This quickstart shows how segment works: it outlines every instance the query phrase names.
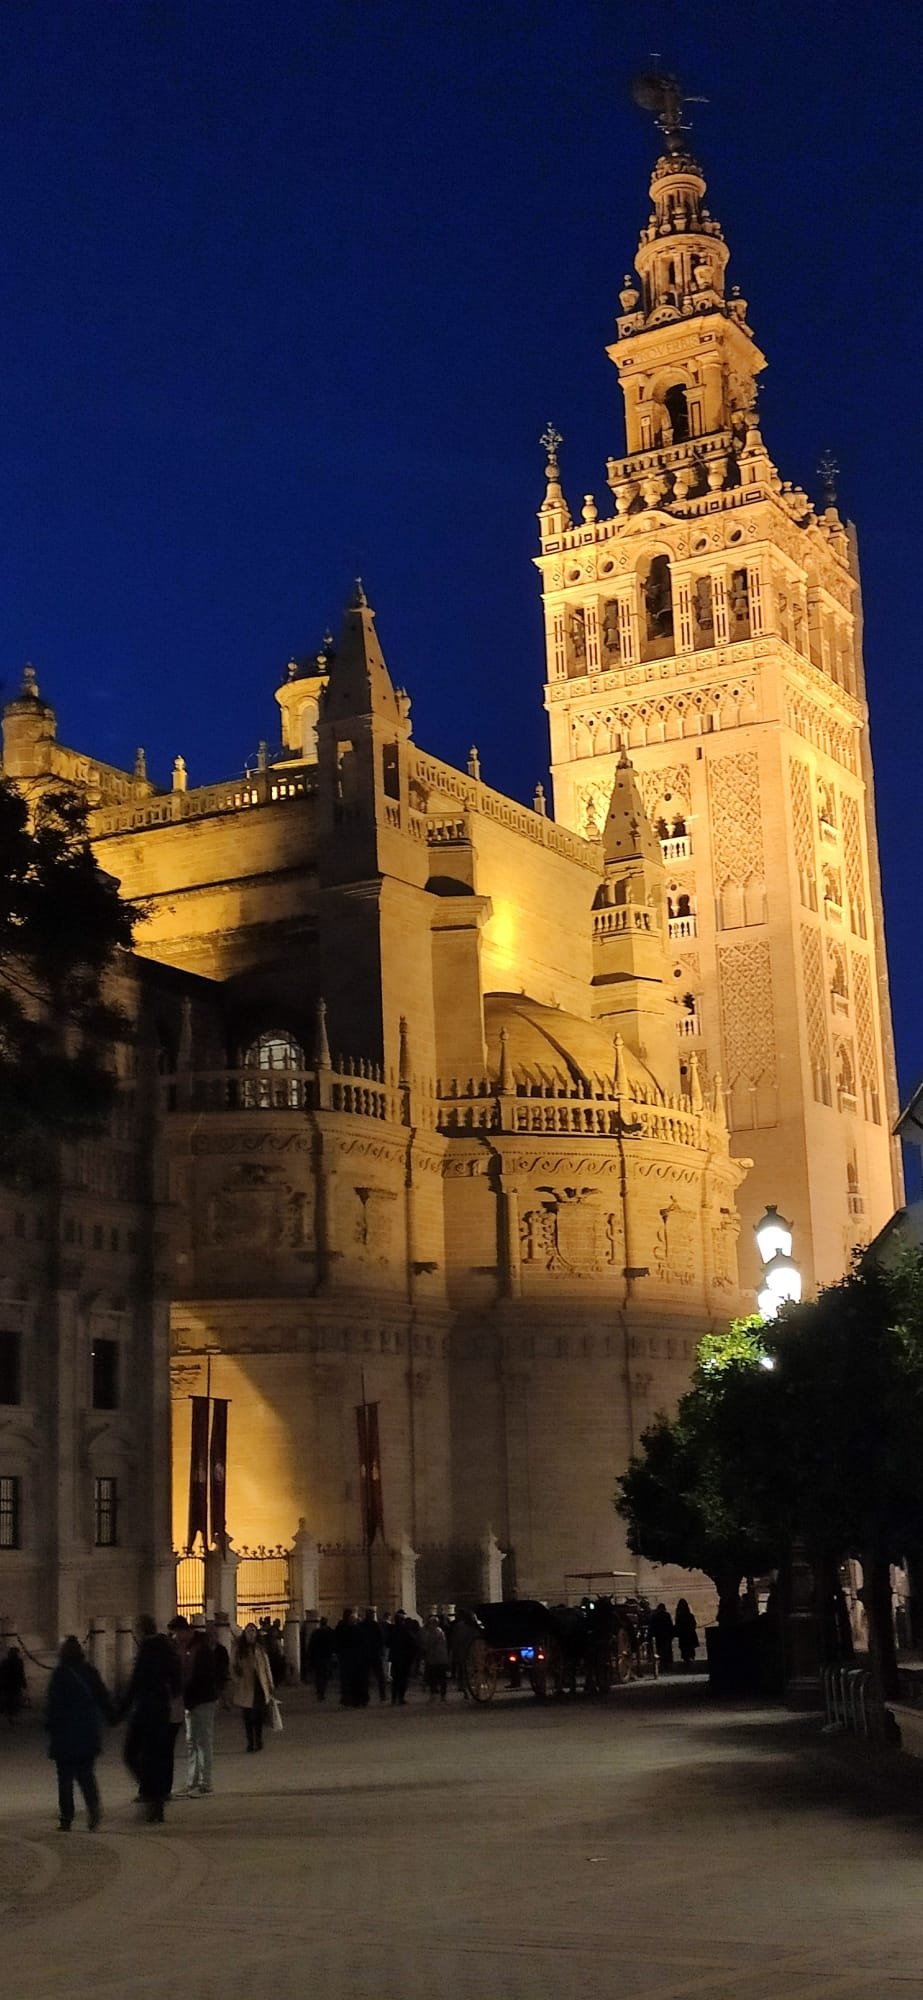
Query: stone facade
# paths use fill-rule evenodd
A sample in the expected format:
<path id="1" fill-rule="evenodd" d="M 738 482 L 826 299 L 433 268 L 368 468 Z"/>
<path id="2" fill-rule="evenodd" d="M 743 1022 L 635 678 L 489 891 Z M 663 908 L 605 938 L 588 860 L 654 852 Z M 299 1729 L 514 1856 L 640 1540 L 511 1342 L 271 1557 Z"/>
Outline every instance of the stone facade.
<path id="1" fill-rule="evenodd" d="M 173 1542 L 184 1544 L 192 1395 L 230 1399 L 227 1526 L 237 1547 L 291 1545 L 326 1605 L 364 1592 L 355 1408 L 364 1396 L 379 1408 L 385 1539 L 374 1553 L 373 1592 L 384 1602 L 407 1596 L 416 1558 L 420 1598 L 479 1598 L 504 1573 L 520 1592 L 558 1597 L 580 1573 L 634 1570 L 612 1503 L 615 1479 L 651 1417 L 682 1393 L 700 1336 L 753 1301 L 738 1285 L 738 1191 L 753 1153 L 760 1168 L 744 1213 L 773 1198 L 795 1213 L 801 1263 L 825 1277 L 842 1268 L 854 1236 L 890 1212 L 888 1024 L 852 557 L 834 508 L 819 517 L 779 482 L 760 438 L 750 392 L 760 358 L 741 301 L 723 299 L 724 250 L 694 162 L 659 161 L 653 189 L 666 226 L 645 234 L 613 353 L 626 385 L 629 458 L 609 464 L 616 513 L 603 521 L 589 499 L 575 528 L 561 493 L 553 433 L 541 527 L 556 821 L 506 798 L 414 744 L 408 696 L 393 684 L 361 586 L 338 636 L 279 687 L 283 749 L 245 779 L 194 789 L 179 758 L 170 793 L 155 790 L 143 765 L 122 774 L 63 747 L 33 678 L 5 713 L 4 769 L 27 786 L 66 779 L 88 794 L 99 861 L 147 911 L 124 975 L 137 999 L 138 1045 L 123 1053 L 133 1121 L 84 1149 L 43 1229 L 6 1194 L 6 1320 L 23 1328 L 23 1394 L 0 1412 L 0 1477 L 18 1467 L 21 1548 L 0 1549 L 0 1612 L 45 1635 L 164 1598 L 170 1576 L 166 1412 L 172 1394 Z M 117 1548 L 95 1547 L 92 1482 L 117 1474 L 123 1511 Z M 97 1334 L 117 1344 L 119 1393 L 104 1416 L 93 1410 L 91 1349 Z M 682 251 L 662 250 L 685 202 Z"/>

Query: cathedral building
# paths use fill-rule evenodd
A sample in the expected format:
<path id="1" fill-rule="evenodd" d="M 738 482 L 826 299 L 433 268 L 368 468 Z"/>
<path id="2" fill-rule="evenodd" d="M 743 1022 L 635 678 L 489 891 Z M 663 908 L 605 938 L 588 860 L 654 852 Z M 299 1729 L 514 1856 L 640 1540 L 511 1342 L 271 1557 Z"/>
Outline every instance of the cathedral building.
<path id="1" fill-rule="evenodd" d="M 294 1549 L 289 1602 L 328 1609 L 373 1590 L 380 1602 L 474 1599 L 500 1588 L 558 1598 L 584 1573 L 636 1571 L 612 1504 L 615 1481 L 649 1420 L 683 1391 L 701 1334 L 753 1305 L 754 1270 L 741 1228 L 771 1199 L 789 1211 L 809 1282 L 832 1277 L 893 1209 L 890 1034 L 853 548 L 832 503 L 819 515 L 777 475 L 758 430 L 753 383 L 763 363 L 739 296 L 725 297 L 726 249 L 678 130 L 669 132 L 612 353 L 626 392 L 628 456 L 609 461 L 610 513 L 586 499 L 576 526 L 564 500 L 553 431 L 540 522 L 555 815 L 519 804 L 419 747 L 360 585 L 336 638 L 277 688 L 283 746 L 242 779 L 194 788 L 179 757 L 166 793 L 137 766 L 121 773 L 58 744 L 53 712 L 30 677 L 4 714 L 4 771 L 26 786 L 68 780 L 88 794 L 99 862 L 147 912 L 124 970 L 138 1032 L 120 1058 L 123 1104 L 113 1130 L 65 1163 L 63 1207 L 41 1223 L 3 1193 L 3 1317 L 21 1341 L 22 1367 L 0 1416 L 0 1490 L 16 1497 L 6 1540 L 0 1520 L 0 1614 L 44 1636 L 169 1599 L 174 1578 L 166 1488 L 172 1395 L 173 1548 L 186 1545 L 192 1398 L 209 1394 L 229 1405 L 226 1518 L 232 1546 L 201 1591 L 221 1600 L 239 1548 Z M 357 1452 L 357 1408 L 377 1417 L 375 1506 Z M 119 1499 L 121 1534 L 107 1540 L 106 1493 Z"/>

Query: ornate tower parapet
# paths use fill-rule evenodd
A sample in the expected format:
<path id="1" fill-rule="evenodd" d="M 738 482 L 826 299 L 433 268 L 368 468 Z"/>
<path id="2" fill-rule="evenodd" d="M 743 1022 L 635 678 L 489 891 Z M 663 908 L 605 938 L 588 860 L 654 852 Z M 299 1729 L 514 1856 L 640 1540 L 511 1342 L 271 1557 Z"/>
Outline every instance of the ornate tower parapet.
<path id="1" fill-rule="evenodd" d="M 3 709 L 3 771 L 5 776 L 25 780 L 48 776 L 52 773 L 56 734 L 56 719 L 54 710 L 41 698 L 34 668 L 28 664 L 24 669 L 19 693 Z"/>
<path id="2" fill-rule="evenodd" d="M 328 633 L 316 655 L 311 659 L 293 659 L 289 662 L 286 679 L 276 690 L 275 697 L 280 709 L 283 752 L 287 757 L 302 759 L 309 763 L 317 763 L 318 729 L 322 697 L 329 680 L 333 647 L 332 635 Z"/>

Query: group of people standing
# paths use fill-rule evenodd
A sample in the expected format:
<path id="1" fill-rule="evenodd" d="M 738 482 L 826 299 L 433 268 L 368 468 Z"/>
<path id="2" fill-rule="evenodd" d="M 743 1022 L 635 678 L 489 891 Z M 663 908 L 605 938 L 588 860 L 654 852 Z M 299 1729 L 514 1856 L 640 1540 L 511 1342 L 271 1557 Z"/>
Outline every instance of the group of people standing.
<path id="1" fill-rule="evenodd" d="M 185 1797 L 207 1796 L 212 1790 L 215 1718 L 222 1700 L 241 1714 L 247 1752 L 262 1750 L 264 1723 L 279 1713 L 268 1652 L 254 1623 L 247 1625 L 236 1640 L 231 1658 L 208 1623 L 192 1626 L 180 1615 L 162 1632 L 151 1617 L 141 1616 L 135 1627 L 138 1648 L 129 1682 L 121 1698 L 115 1701 L 74 1635 L 64 1640 L 49 1685 L 45 1713 L 49 1754 L 57 1769 L 60 1830 L 69 1832 L 75 1815 L 75 1788 L 82 1794 L 90 1831 L 99 1825 L 102 1806 L 94 1767 L 102 1748 L 104 1726 L 126 1721 L 123 1757 L 137 1785 L 137 1798 L 149 1823 L 163 1823 L 167 1801 L 174 1796 L 175 1751 L 178 1734 L 184 1727 L 187 1756 Z"/>
<path id="2" fill-rule="evenodd" d="M 676 1642 L 684 1668 L 688 1669 L 693 1663 L 700 1644 L 696 1619 L 686 1599 L 681 1597 L 672 1616 L 663 1602 L 659 1602 L 649 1617 L 648 1628 L 657 1656 L 660 1672 L 671 1670 L 674 1664 L 673 1646 Z"/>
<path id="3" fill-rule="evenodd" d="M 419 1675 L 431 1701 L 446 1701 L 451 1673 L 461 1687 L 462 1634 L 473 1633 L 473 1624 L 464 1613 L 453 1619 L 433 1610 L 422 1623 L 399 1608 L 392 1619 L 380 1619 L 370 1606 L 361 1617 L 356 1608 L 347 1607 L 334 1628 L 325 1617 L 304 1633 L 302 1653 L 302 1678 L 313 1683 L 318 1700 L 325 1701 L 333 1672 L 338 1674 L 340 1707 L 367 1707 L 375 1689 L 382 1704 L 389 1699 L 392 1706 L 405 1705 L 412 1680 Z"/>

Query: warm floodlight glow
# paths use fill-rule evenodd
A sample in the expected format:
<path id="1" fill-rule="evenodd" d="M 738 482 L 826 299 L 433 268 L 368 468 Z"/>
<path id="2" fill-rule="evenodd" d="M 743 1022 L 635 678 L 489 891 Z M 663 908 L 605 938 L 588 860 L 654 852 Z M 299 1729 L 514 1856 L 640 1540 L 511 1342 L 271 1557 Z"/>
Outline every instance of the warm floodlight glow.
<path id="1" fill-rule="evenodd" d="M 759 1365 L 765 1370 L 770 1371 L 775 1368 L 775 1359 L 770 1355 L 765 1353 L 760 1355 L 759 1360 Z"/>
<path id="2" fill-rule="evenodd" d="M 790 1257 L 793 1239 L 791 1226 L 779 1213 L 775 1205 L 770 1203 L 754 1230 L 759 1254 L 764 1266 L 768 1266 L 776 1253 L 781 1252 L 786 1258 Z"/>

